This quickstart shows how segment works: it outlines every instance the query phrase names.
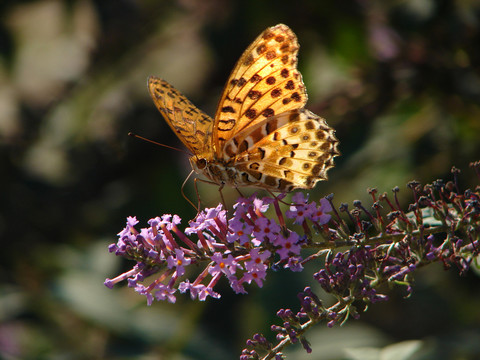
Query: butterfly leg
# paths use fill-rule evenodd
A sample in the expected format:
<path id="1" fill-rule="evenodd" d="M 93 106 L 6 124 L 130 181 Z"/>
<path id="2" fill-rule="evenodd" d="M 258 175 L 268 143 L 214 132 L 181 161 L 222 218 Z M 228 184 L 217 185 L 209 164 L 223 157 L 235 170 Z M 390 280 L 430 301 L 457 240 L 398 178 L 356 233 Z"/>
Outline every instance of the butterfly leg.
<path id="1" fill-rule="evenodd" d="M 198 207 L 194 206 L 197 210 L 197 216 L 201 209 L 201 199 L 199 194 L 198 187 L 197 183 L 199 182 L 203 182 L 203 183 L 215 185 L 219 186 L 219 191 L 223 206 L 226 209 L 225 201 L 223 195 L 222 190 L 225 184 L 223 183 L 218 184 L 218 183 L 200 178 L 195 178 L 194 181 L 194 185 L 198 201 Z M 190 200 L 189 202 L 192 204 Z"/>
<path id="2" fill-rule="evenodd" d="M 245 198 L 244 194 L 240 191 L 238 187 L 235 187 L 235 189 L 239 194 L 241 197 Z"/>
<path id="3" fill-rule="evenodd" d="M 200 196 L 199 198 L 196 182 L 196 177 L 194 180 L 194 184 L 198 200 L 198 206 L 195 206 L 191 200 L 185 195 L 184 190 L 185 185 L 188 180 L 193 173 L 194 171 L 192 170 L 183 183 L 181 187 L 181 193 L 185 200 L 186 198 L 187 202 L 193 206 L 197 212 L 197 216 L 200 210 Z"/>
<path id="4" fill-rule="evenodd" d="M 224 199 L 222 190 L 225 184 L 225 183 L 222 182 L 219 187 L 219 191 L 224 210 L 225 209 L 226 212 L 226 222 L 227 227 L 229 226 L 228 221 L 228 211 L 226 205 L 225 199 Z M 238 189 L 237 190 L 238 192 Z"/>
<path id="5" fill-rule="evenodd" d="M 224 199 L 222 189 L 223 189 L 225 184 L 222 182 L 220 185 L 218 190 L 219 190 L 220 195 L 223 206 L 226 211 L 226 208 L 227 210 L 225 201 Z"/>
<path id="6" fill-rule="evenodd" d="M 268 189 L 266 189 L 267 191 L 274 199 L 283 204 L 289 206 L 296 205 L 293 203 L 288 203 L 282 200 L 270 190 Z"/>

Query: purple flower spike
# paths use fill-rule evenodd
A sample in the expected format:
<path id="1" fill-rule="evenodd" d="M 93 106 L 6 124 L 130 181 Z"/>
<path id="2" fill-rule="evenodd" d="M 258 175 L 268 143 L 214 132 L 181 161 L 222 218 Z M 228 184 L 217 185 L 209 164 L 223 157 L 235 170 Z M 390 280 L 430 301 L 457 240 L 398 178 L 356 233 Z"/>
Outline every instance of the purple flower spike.
<path id="1" fill-rule="evenodd" d="M 167 214 L 148 220 L 149 227 L 137 230 L 138 220 L 134 217 L 128 217 L 126 227 L 119 233 L 118 243 L 109 245 L 109 251 L 136 261 L 137 265 L 133 270 L 115 278 L 105 280 L 105 286 L 112 287 L 120 281 L 127 280 L 129 285 L 148 298 L 148 303 L 157 300 L 175 301 L 173 295 L 177 289 L 181 294 L 190 291 L 191 298 L 203 300 L 208 296 L 220 297 L 212 288 L 222 276 L 227 278 L 236 293 L 247 293 L 243 285 L 253 283 L 262 288 L 270 266 L 282 266 L 293 271 L 302 271 L 303 267 L 300 253 L 303 245 L 311 234 L 306 224 L 302 227 L 308 231 L 308 235 L 287 230 L 285 220 L 292 210 L 284 215 L 278 202 L 286 196 L 281 194 L 274 198 L 257 198 L 255 194 L 247 198 L 240 198 L 234 206 L 234 215 L 227 220 L 227 213 L 221 204 L 214 208 L 209 208 L 200 212 L 194 221 L 190 221 L 188 226 L 183 232 L 179 227 L 182 219 L 177 215 Z M 320 200 L 320 206 L 308 202 L 308 198 L 301 193 L 296 193 L 292 199 L 295 205 L 297 221 L 308 219 L 322 225 L 330 217 L 326 213 L 331 207 L 325 199 Z M 204 269 L 194 282 L 185 278 L 189 265 L 204 263 Z M 142 281 L 156 273 L 157 277 L 153 286 L 141 286 Z M 267 210 L 273 204 L 277 220 L 266 216 Z M 298 209 L 305 209 L 308 216 L 300 215 Z"/>

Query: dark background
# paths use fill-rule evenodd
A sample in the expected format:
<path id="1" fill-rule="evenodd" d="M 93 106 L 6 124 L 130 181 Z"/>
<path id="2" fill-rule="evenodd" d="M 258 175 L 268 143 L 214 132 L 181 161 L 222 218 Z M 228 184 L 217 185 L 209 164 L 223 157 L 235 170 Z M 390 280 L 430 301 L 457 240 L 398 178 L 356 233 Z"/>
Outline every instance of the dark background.
<path id="1" fill-rule="evenodd" d="M 473 188 L 478 181 L 467 164 L 480 158 L 480 10 L 474 1 L 257 1 L 187 0 L 169 1 L 135 0 L 4 1 L 0 2 L 0 294 L 0 359 L 237 359 L 245 341 L 256 332 L 267 334 L 279 307 L 298 309 L 295 293 L 313 282 L 311 276 L 318 263 L 300 274 L 270 273 L 263 289 L 249 288 L 250 295 L 237 296 L 224 284 L 220 284 L 222 299 L 197 303 L 180 294 L 176 304 L 156 303 L 147 309 L 144 298 L 122 285 L 110 290 L 103 286 L 105 277 L 112 277 L 134 265 L 107 253 L 107 247 L 123 227 L 127 216 L 136 215 L 144 227 L 148 219 L 166 213 L 178 213 L 186 221 L 196 213 L 180 195 L 180 186 L 190 170 L 187 155 L 127 137 L 129 130 L 168 145 L 183 148 L 157 111 L 148 94 L 145 80 L 152 74 L 168 80 L 207 113 L 213 115 L 223 87 L 236 60 L 261 31 L 278 23 L 286 23 L 297 34 L 300 44 L 299 64 L 309 95 L 308 108 L 323 117 L 336 129 L 342 154 L 329 174 L 330 180 L 318 185 L 311 195 L 313 199 L 333 192 L 337 203 L 369 198 L 365 189 L 376 186 L 381 193 L 400 185 L 403 205 L 411 199 L 405 182 L 415 179 L 423 183 L 440 178 L 449 179 L 452 165 L 462 169 L 461 186 Z M 439 264 L 418 272 L 412 298 L 404 299 L 402 290 L 390 290 L 391 302 L 372 305 L 359 321 L 351 321 L 343 328 L 327 329 L 323 324 L 309 334 L 314 352 L 308 356 L 298 346 L 288 359 L 346 359 L 345 347 L 381 347 L 407 340 L 419 340 L 424 358 L 449 359 L 475 359 L 480 355 L 480 297 L 478 272 L 460 278 L 456 270 L 445 272 Z M 219 200 L 216 186 L 199 185 L 207 206 L 215 206 Z M 226 201 L 232 204 L 237 193 L 225 190 Z M 194 199 L 193 185 L 189 181 L 185 191 Z"/>

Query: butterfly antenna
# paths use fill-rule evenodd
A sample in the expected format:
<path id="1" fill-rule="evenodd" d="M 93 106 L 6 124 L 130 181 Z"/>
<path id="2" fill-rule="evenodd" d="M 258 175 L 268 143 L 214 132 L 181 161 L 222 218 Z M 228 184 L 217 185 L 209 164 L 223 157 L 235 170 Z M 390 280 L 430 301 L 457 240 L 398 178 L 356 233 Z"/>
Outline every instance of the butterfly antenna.
<path id="1" fill-rule="evenodd" d="M 159 146 L 167 148 L 181 152 L 186 153 L 189 155 L 190 155 L 187 151 L 177 148 L 164 144 L 160 143 L 150 139 L 143 137 L 132 132 L 129 132 L 128 135 L 132 137 L 137 138 L 141 140 L 149 142 Z"/>

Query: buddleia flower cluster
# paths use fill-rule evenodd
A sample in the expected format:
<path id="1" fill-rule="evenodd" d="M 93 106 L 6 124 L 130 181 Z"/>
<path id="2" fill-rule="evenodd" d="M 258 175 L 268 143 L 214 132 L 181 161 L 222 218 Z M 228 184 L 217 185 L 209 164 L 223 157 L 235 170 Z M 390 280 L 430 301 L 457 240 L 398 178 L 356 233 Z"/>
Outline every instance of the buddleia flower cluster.
<path id="1" fill-rule="evenodd" d="M 445 182 L 441 180 L 423 186 L 414 180 L 406 185 L 412 194 L 413 202 L 406 208 L 402 207 L 398 198 L 399 188 L 395 187 L 390 194 L 380 194 L 374 189 L 368 189 L 373 202 L 368 209 L 359 201 L 354 201 L 352 209 L 346 204 L 334 206 L 333 195 L 312 201 L 307 194 L 297 193 L 293 195 L 286 210 L 282 210 L 284 195 L 273 198 L 240 198 L 230 217 L 221 205 L 204 211 L 182 231 L 178 215 L 167 215 L 149 220 L 149 227 L 137 230 L 138 221 L 133 217 L 127 218 L 127 226 L 119 234 L 118 242 L 108 249 L 115 254 L 135 261 L 136 265 L 129 271 L 105 282 L 110 287 L 124 280 L 139 293 L 145 295 L 149 304 L 156 300 L 175 302 L 177 293 L 189 292 L 192 299 L 204 300 L 209 296 L 217 299 L 221 296 L 213 289 L 221 277 L 226 277 L 235 293 L 246 293 L 246 285 L 253 284 L 262 287 L 268 271 L 282 267 L 294 271 L 302 271 L 307 261 L 318 265 L 312 279 L 337 301 L 327 308 L 309 286 L 298 294 L 299 310 L 280 309 L 277 314 L 283 325 L 272 325 L 271 330 L 276 333 L 277 343 L 271 343 L 261 334 L 255 334 L 247 343 L 240 360 L 283 358 L 282 349 L 287 345 L 299 343 L 309 352 L 313 351 L 304 334 L 314 325 L 323 322 L 329 327 L 360 316 L 359 304 L 367 305 L 388 300 L 388 294 L 380 292 L 395 286 L 402 287 L 407 296 L 413 291 L 412 282 L 416 270 L 434 263 L 442 263 L 445 269 L 455 268 L 464 275 L 476 261 L 480 251 L 480 187 L 460 191 L 457 179 L 460 172 L 453 168 L 453 181 Z M 470 164 L 480 180 L 480 161 Z M 186 270 L 194 264 L 203 271 Z M 195 279 L 187 278 L 187 274 L 195 273 Z"/>
<path id="2" fill-rule="evenodd" d="M 283 215 L 279 203 L 284 195 L 275 198 L 265 197 L 261 199 L 253 195 L 248 198 L 241 198 L 234 206 L 233 216 L 227 220 L 227 212 L 220 203 L 217 207 L 203 210 L 184 230 L 180 230 L 181 218 L 177 215 L 165 215 L 148 220 L 148 227 L 137 230 L 138 220 L 134 217 L 128 217 L 126 226 L 118 235 L 118 242 L 109 246 L 109 251 L 137 262 L 131 270 L 112 279 L 107 279 L 105 285 L 109 287 L 124 280 L 139 293 L 146 296 L 149 306 L 155 300 L 166 300 L 172 303 L 176 301 L 176 294 L 189 292 L 192 299 L 204 300 L 208 297 L 220 298 L 220 294 L 213 289 L 222 276 L 227 279 L 235 293 L 247 293 L 244 285 L 254 283 L 261 288 L 270 267 L 284 267 L 296 272 L 303 269 L 300 250 L 312 240 L 305 234 L 300 234 L 287 228 L 285 218 L 305 226 L 307 221 L 317 228 L 324 226 L 330 219 L 331 204 L 325 199 L 309 202 L 301 192 L 292 197 L 294 204 Z M 186 274 L 189 267 L 198 268 L 199 264 L 204 269 L 194 278 L 187 278 Z M 264 215 L 271 206 L 277 217 L 268 217 Z"/>

